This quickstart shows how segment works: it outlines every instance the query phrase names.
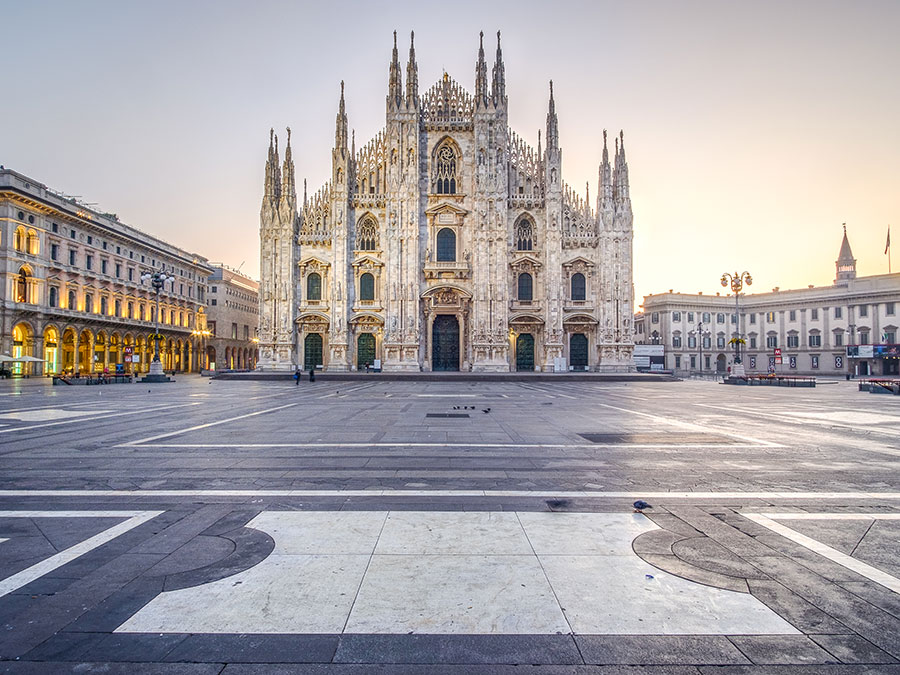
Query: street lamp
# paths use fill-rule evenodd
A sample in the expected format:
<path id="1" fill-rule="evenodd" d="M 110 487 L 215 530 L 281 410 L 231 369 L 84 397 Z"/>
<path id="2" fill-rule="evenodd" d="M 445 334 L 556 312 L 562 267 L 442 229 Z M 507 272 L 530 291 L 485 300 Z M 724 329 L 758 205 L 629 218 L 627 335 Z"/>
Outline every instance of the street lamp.
<path id="1" fill-rule="evenodd" d="M 162 365 L 160 359 L 159 343 L 161 338 L 159 331 L 159 316 L 160 312 L 159 305 L 160 301 L 159 296 L 166 282 L 173 282 L 175 277 L 167 275 L 164 265 L 159 271 L 148 271 L 142 274 L 141 279 L 142 283 L 149 281 L 156 294 L 156 307 L 154 327 L 155 332 L 153 337 L 155 345 L 154 352 L 154 357 L 151 363 L 149 375 L 145 377 L 145 381 L 152 382 L 163 382 L 169 380 L 164 374 Z"/>
<path id="2" fill-rule="evenodd" d="M 697 323 L 696 328 L 689 331 L 689 335 L 696 336 L 698 340 L 700 364 L 700 371 L 702 376 L 703 368 L 703 342 L 705 338 L 710 336 L 712 332 L 703 329 L 702 321 Z"/>
<path id="3" fill-rule="evenodd" d="M 752 277 L 747 271 L 741 273 L 735 272 L 734 274 L 724 273 L 721 278 L 721 285 L 724 287 L 730 286 L 735 298 L 735 305 L 736 309 L 735 313 L 736 335 L 733 341 L 735 349 L 735 353 L 734 364 L 741 364 L 740 353 L 740 334 L 739 311 L 739 295 L 744 285 L 752 285 Z"/>

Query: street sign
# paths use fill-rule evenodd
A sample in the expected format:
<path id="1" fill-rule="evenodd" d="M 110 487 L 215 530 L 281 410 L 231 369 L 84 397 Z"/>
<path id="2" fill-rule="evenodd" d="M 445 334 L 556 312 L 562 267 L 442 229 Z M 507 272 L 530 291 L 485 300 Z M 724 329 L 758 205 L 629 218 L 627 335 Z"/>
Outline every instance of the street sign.
<path id="1" fill-rule="evenodd" d="M 776 357 L 780 357 L 782 354 L 781 348 L 775 348 L 774 350 L 774 354 Z"/>

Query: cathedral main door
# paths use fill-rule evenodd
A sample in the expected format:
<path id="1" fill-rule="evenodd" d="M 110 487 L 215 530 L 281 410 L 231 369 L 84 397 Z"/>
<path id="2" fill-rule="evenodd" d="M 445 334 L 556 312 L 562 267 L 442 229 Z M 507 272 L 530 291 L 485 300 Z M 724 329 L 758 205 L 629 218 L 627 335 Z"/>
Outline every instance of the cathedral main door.
<path id="1" fill-rule="evenodd" d="M 516 340 L 516 371 L 534 371 L 534 336 L 529 333 L 523 333 L 518 336 Z"/>
<path id="2" fill-rule="evenodd" d="M 320 367 L 323 362 L 323 341 L 321 335 L 316 333 L 310 333 L 305 337 L 304 344 L 304 367 L 308 370 L 314 367 Z"/>
<path id="3" fill-rule="evenodd" d="M 459 371 L 460 367 L 459 338 L 460 332 L 458 318 L 453 315 L 437 315 L 434 320 L 432 327 L 432 371 Z"/>

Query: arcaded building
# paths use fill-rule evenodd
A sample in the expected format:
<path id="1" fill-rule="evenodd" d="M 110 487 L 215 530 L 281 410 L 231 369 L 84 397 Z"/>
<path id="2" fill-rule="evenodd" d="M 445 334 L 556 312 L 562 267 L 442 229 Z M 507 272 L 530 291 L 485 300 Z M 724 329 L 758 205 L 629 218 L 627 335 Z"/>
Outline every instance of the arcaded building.
<path id="1" fill-rule="evenodd" d="M 159 324 L 161 359 L 165 370 L 192 371 L 198 368 L 196 329 L 202 321 L 207 278 L 211 271 L 204 258 L 164 242 L 120 221 L 115 214 L 102 212 L 13 170 L 3 168 L 0 172 L 0 268 L 4 277 L 0 293 L 0 352 L 20 360 L 11 367 L 13 373 L 30 375 L 104 372 L 147 372 L 153 355 L 157 297 L 151 286 L 141 281 L 143 272 L 163 270 L 175 281 L 166 282 L 159 296 Z"/>

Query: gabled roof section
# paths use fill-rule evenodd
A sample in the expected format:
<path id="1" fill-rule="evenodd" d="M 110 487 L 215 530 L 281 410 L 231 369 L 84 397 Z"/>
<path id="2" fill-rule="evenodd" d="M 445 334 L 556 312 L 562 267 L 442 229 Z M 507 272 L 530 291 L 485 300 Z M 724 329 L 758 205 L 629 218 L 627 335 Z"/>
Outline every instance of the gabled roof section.
<path id="1" fill-rule="evenodd" d="M 421 108 L 423 120 L 427 126 L 442 128 L 464 128 L 471 127 L 474 122 L 474 98 L 467 91 L 445 72 L 441 80 L 434 84 L 421 98 Z"/>
<path id="2" fill-rule="evenodd" d="M 427 215 L 431 215 L 443 212 L 451 212 L 458 215 L 464 215 L 468 213 L 468 210 L 454 203 L 448 201 L 446 202 L 441 202 L 426 209 L 425 212 Z"/>

